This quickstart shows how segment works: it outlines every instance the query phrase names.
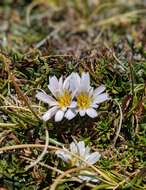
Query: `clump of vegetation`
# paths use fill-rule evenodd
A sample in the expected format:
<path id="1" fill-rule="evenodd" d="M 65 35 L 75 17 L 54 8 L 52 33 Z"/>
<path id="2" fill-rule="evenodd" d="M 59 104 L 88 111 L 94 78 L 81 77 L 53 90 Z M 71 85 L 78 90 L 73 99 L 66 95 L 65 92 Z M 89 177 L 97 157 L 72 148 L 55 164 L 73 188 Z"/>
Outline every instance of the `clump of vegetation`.
<path id="1" fill-rule="evenodd" d="M 56 190 L 89 189 L 96 190 L 101 189 L 142 190 L 146 189 L 146 116 L 145 112 L 146 106 L 146 55 L 145 36 L 146 30 L 145 25 L 146 5 L 144 1 L 128 0 L 114 0 L 108 1 L 104 0 L 38 0 L 28 1 L 6 0 L 0 3 L 0 129 L 0 189 L 17 189 L 22 190 L 45 189 Z M 60 80 L 62 91 L 52 99 L 50 91 L 55 84 L 47 89 L 51 79 L 55 76 L 55 80 Z M 59 117 L 55 117 L 56 111 L 46 117 L 47 109 L 56 107 L 55 100 L 59 102 L 55 111 L 59 109 Z M 72 92 L 67 84 L 63 84 L 61 76 L 65 79 L 72 75 Z M 91 106 L 89 113 L 88 107 L 94 98 L 97 100 L 100 96 L 100 101 Z M 68 101 L 62 99 L 63 94 Z M 69 106 L 72 101 L 73 108 Z M 78 86 L 78 82 L 84 84 Z"/>

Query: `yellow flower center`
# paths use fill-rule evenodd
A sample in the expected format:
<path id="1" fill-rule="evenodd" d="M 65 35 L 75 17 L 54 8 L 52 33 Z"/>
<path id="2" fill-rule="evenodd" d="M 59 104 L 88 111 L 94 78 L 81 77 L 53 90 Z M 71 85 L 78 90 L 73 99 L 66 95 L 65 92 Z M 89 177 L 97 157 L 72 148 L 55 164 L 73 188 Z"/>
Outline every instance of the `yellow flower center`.
<path id="1" fill-rule="evenodd" d="M 75 166 L 79 161 L 80 160 L 75 157 L 73 157 L 70 161 L 70 165 L 73 166 Z"/>
<path id="2" fill-rule="evenodd" d="M 85 160 L 85 157 L 80 155 L 79 153 L 74 153 L 77 155 L 75 156 L 72 155 L 70 162 L 70 164 L 72 167 L 77 165 L 78 164 L 79 164 L 83 161 L 81 160 Z M 77 156 L 77 157 L 76 158 L 76 156 Z M 80 160 L 80 158 L 81 158 L 81 159 Z"/>
<path id="3" fill-rule="evenodd" d="M 71 101 L 71 95 L 70 94 L 66 89 L 63 94 L 63 95 L 57 97 L 57 102 L 58 100 L 59 105 L 61 108 L 68 107 L 70 105 Z"/>
<path id="4" fill-rule="evenodd" d="M 85 109 L 89 108 L 92 102 L 92 100 L 90 96 L 86 93 L 85 92 L 81 92 L 77 97 L 77 104 L 80 109 Z"/>

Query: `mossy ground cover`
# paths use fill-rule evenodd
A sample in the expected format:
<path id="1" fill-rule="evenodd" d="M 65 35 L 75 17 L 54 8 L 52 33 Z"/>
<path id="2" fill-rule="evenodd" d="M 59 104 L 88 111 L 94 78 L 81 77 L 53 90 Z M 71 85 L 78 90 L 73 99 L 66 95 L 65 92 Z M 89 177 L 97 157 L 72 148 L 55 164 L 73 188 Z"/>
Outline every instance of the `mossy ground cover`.
<path id="1" fill-rule="evenodd" d="M 0 3 L 0 121 L 0 189 L 30 190 L 39 189 L 53 189 L 54 181 L 58 183 L 56 189 L 60 190 L 113 189 L 135 190 L 146 189 L 146 116 L 145 112 L 146 106 L 146 27 L 145 23 L 146 17 L 146 3 L 143 1 L 130 0 L 104 1 L 70 0 L 66 1 L 44 0 L 31 1 L 25 0 L 5 0 Z M 39 102 L 35 97 L 37 90 L 42 89 L 49 93 L 47 86 L 49 77 L 55 75 L 59 77 L 62 75 L 66 76 L 73 72 L 83 73 L 81 72 L 89 72 L 93 86 L 97 87 L 101 84 L 105 84 L 107 92 L 110 96 L 110 100 L 102 104 L 98 109 L 98 116 L 94 119 L 87 117 L 82 118 L 79 115 L 71 121 L 65 119 L 59 123 L 55 123 L 53 119 L 45 123 L 39 117 L 48 109 L 47 105 Z M 54 153 L 55 149 L 63 145 L 68 146 L 73 139 L 82 140 L 91 146 L 94 151 L 98 150 L 101 154 L 101 158 L 93 168 L 101 179 L 101 183 L 81 183 L 77 180 L 72 180 L 72 176 L 76 176 L 77 169 L 66 166 Z M 48 150 L 43 157 L 34 167 L 28 168 L 29 165 L 41 155 L 45 142 L 46 137 L 45 132 L 46 128 L 49 135 L 49 143 Z M 59 181 L 58 176 L 65 174 Z"/>

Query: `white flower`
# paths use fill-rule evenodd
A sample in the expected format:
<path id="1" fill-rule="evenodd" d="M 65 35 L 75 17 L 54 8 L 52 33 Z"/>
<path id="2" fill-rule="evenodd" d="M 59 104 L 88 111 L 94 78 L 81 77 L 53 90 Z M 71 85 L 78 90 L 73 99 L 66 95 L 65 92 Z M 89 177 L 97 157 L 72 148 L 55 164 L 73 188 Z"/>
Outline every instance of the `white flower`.
<path id="1" fill-rule="evenodd" d="M 67 163 L 71 164 L 71 166 L 77 166 L 77 167 L 81 166 L 85 166 L 87 165 L 86 162 L 89 164 L 93 165 L 94 164 L 99 160 L 101 155 L 100 154 L 99 152 L 90 153 L 90 148 L 87 146 L 86 148 L 84 141 L 79 141 L 78 143 L 76 142 L 72 142 L 70 145 L 69 150 L 68 150 L 64 148 L 64 150 L 57 150 L 56 153 L 57 156 Z M 83 181 L 87 181 L 98 182 L 100 181 L 96 178 L 94 173 L 86 170 L 82 170 L 81 172 L 80 170 L 78 177 Z"/>
<path id="2" fill-rule="evenodd" d="M 78 143 L 76 142 L 72 142 L 70 145 L 69 150 L 65 149 L 64 150 L 60 150 L 56 151 L 57 156 L 59 157 L 66 162 L 71 164 L 73 166 L 82 166 L 86 165 L 85 161 L 86 162 L 89 164 L 95 164 L 99 159 L 101 155 L 100 156 L 99 152 L 90 153 L 90 148 L 87 146 L 86 148 L 85 145 L 84 141 L 79 141 Z"/>
<path id="3" fill-rule="evenodd" d="M 95 91 L 92 86 L 91 88 L 90 82 L 90 78 L 89 73 L 85 73 L 83 72 L 81 76 L 81 78 L 78 73 L 73 73 L 69 76 L 66 78 L 64 82 L 62 77 L 61 76 L 59 80 L 54 76 L 49 78 L 49 83 L 48 87 L 54 97 L 50 96 L 43 92 L 37 92 L 36 97 L 37 98 L 45 103 L 49 104 L 50 108 L 42 117 L 43 120 L 46 121 L 50 119 L 51 117 L 55 116 L 55 121 L 61 121 L 64 117 L 70 120 L 75 117 L 78 112 L 79 112 L 80 116 L 85 116 L 85 113 L 86 114 L 92 118 L 96 117 L 97 115 L 96 108 L 98 108 L 99 104 L 107 100 L 108 100 L 108 94 L 106 93 L 102 93 L 105 91 L 105 87 L 102 85 L 95 89 Z"/>
<path id="4" fill-rule="evenodd" d="M 81 77 L 76 73 L 72 73 L 70 76 L 70 85 L 72 90 L 75 91 L 76 95 L 77 107 L 77 112 L 79 112 L 80 116 L 85 116 L 86 113 L 89 117 L 94 118 L 97 116 L 97 113 L 95 109 L 98 108 L 99 104 L 109 99 L 108 95 L 107 93 L 103 93 L 105 90 L 105 86 L 103 85 L 100 86 L 94 90 L 92 86 L 91 88 L 90 82 L 90 78 L 89 73 L 85 73 L 83 72 L 81 76 Z"/>
<path id="5" fill-rule="evenodd" d="M 60 77 L 59 81 L 55 76 L 49 78 L 49 83 L 48 87 L 50 91 L 54 97 L 48 95 L 44 92 L 37 92 L 36 97 L 38 99 L 44 102 L 45 103 L 49 104 L 50 108 L 42 117 L 43 120 L 46 121 L 50 119 L 51 117 L 55 116 L 55 121 L 57 122 L 62 120 L 63 118 L 64 117 L 68 119 L 69 120 L 75 117 L 76 113 L 71 109 L 76 107 L 76 103 L 77 102 L 73 101 L 72 102 L 74 95 L 73 91 L 70 90 L 70 85 L 69 87 L 70 81 L 69 83 L 70 76 L 65 79 L 63 83 L 63 77 Z"/>

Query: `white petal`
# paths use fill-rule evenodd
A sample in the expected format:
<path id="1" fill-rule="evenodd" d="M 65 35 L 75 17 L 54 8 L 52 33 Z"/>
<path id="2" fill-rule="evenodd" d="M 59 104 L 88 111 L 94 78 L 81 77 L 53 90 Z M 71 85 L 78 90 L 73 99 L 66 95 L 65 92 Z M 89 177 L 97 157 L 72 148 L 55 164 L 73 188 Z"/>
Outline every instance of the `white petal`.
<path id="1" fill-rule="evenodd" d="M 57 78 L 55 77 L 57 76 L 54 76 L 49 78 L 49 83 L 48 87 L 51 92 L 55 97 L 59 89 L 59 83 Z"/>
<path id="2" fill-rule="evenodd" d="M 58 108 L 59 107 L 55 106 L 51 108 L 46 112 L 45 113 L 42 117 L 43 120 L 46 121 L 50 119 L 52 116 L 53 118 L 53 114 L 54 116 Z"/>
<path id="3" fill-rule="evenodd" d="M 85 110 L 79 110 L 80 117 L 81 116 L 85 116 L 86 112 Z"/>
<path id="4" fill-rule="evenodd" d="M 59 83 L 57 77 L 55 76 L 51 77 L 49 79 L 49 84 L 54 87 L 54 89 L 59 87 Z"/>
<path id="5" fill-rule="evenodd" d="M 60 110 L 58 110 L 55 116 L 55 121 L 58 122 L 62 120 L 64 115 L 64 111 Z"/>
<path id="6" fill-rule="evenodd" d="M 89 181 L 94 182 L 96 183 L 100 181 L 96 178 L 95 177 L 94 175 L 89 173 L 90 174 L 87 173 L 86 175 L 86 173 L 82 175 L 79 175 L 79 177 L 82 181 L 91 182 Z"/>
<path id="7" fill-rule="evenodd" d="M 63 93 L 63 79 L 62 75 L 59 79 L 59 84 L 58 82 L 59 86 L 59 91 Z"/>
<path id="8" fill-rule="evenodd" d="M 91 178 L 85 175 L 79 175 L 79 177 L 82 181 L 86 181 L 87 182 L 91 181 Z"/>
<path id="9" fill-rule="evenodd" d="M 89 95 L 90 97 L 93 96 L 94 91 L 93 87 L 90 87 Z"/>
<path id="10" fill-rule="evenodd" d="M 77 106 L 77 102 L 73 101 L 72 101 L 69 107 L 71 108 L 75 108 Z"/>
<path id="11" fill-rule="evenodd" d="M 63 89 L 69 89 L 70 81 L 70 76 L 68 76 L 64 81 L 63 85 Z"/>
<path id="12" fill-rule="evenodd" d="M 58 104 L 57 103 L 55 99 L 45 93 L 41 92 L 37 92 L 36 97 L 37 99 L 43 101 L 45 103 L 47 103 L 51 106 Z"/>
<path id="13" fill-rule="evenodd" d="M 55 88 L 50 85 L 48 85 L 48 88 L 52 94 L 53 95 L 55 96 L 53 97 L 57 97 L 58 92 L 58 88 L 55 89 Z M 57 89 L 57 90 L 56 91 L 56 89 Z"/>
<path id="14" fill-rule="evenodd" d="M 102 93 L 104 94 L 101 94 L 97 96 L 94 98 L 94 102 L 92 102 L 98 104 L 103 102 L 109 99 L 109 97 L 107 93 Z"/>
<path id="15" fill-rule="evenodd" d="M 73 119 L 76 115 L 77 114 L 70 109 L 69 108 L 65 114 L 65 117 L 69 120 Z"/>
<path id="16" fill-rule="evenodd" d="M 96 110 L 92 109 L 94 108 L 90 108 L 86 110 L 87 115 L 92 118 L 93 118 L 97 117 L 97 113 Z"/>
<path id="17" fill-rule="evenodd" d="M 87 73 L 83 72 L 81 78 L 82 82 L 86 82 L 84 83 L 88 86 L 90 86 L 90 77 L 88 71 Z"/>
<path id="18" fill-rule="evenodd" d="M 84 157 L 85 153 L 85 145 L 84 141 L 79 141 L 78 145 L 77 143 L 79 155 L 82 157 Z"/>
<path id="19" fill-rule="evenodd" d="M 73 141 L 70 145 L 70 149 L 71 153 L 77 154 L 78 152 L 77 144 L 74 142 Z"/>
<path id="20" fill-rule="evenodd" d="M 97 108 L 100 106 L 96 104 L 92 104 L 92 106 L 90 107 Z"/>
<path id="21" fill-rule="evenodd" d="M 94 164 L 99 160 L 101 155 L 100 156 L 99 152 L 95 152 L 91 154 L 86 158 L 86 161 L 90 164 Z"/>
<path id="22" fill-rule="evenodd" d="M 71 159 L 71 155 L 65 151 L 57 150 L 55 153 L 57 156 L 66 162 L 69 162 Z"/>
<path id="23" fill-rule="evenodd" d="M 71 73 L 70 78 L 70 88 L 72 92 L 73 92 L 77 89 L 79 88 L 81 79 L 78 73 Z"/>
<path id="24" fill-rule="evenodd" d="M 90 78 L 89 73 L 87 73 L 83 72 L 81 78 L 81 88 L 83 91 L 87 91 L 88 92 L 91 87 L 90 84 Z"/>
<path id="25" fill-rule="evenodd" d="M 90 148 L 87 146 L 85 149 L 85 155 L 84 156 L 85 158 L 89 156 L 90 154 Z"/>
<path id="26" fill-rule="evenodd" d="M 96 96 L 100 94 L 105 90 L 105 86 L 103 85 L 100 86 L 94 90 L 94 92 L 93 96 Z"/>
<path id="27" fill-rule="evenodd" d="M 81 85 L 78 91 L 80 93 L 81 92 L 85 92 L 89 93 L 91 87 L 86 85 L 86 83 L 85 82 L 81 82 Z"/>

